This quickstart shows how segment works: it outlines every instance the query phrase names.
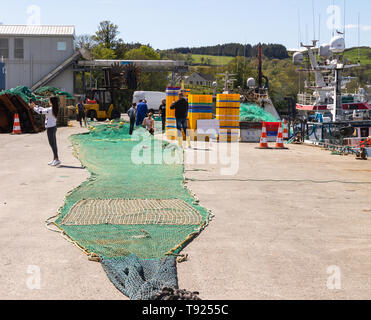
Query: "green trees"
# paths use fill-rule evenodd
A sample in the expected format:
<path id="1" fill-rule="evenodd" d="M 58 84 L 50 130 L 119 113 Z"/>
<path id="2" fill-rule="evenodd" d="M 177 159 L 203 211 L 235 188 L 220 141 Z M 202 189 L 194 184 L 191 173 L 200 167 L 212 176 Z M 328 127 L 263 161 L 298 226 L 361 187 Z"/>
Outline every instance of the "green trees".
<path id="1" fill-rule="evenodd" d="M 91 53 L 92 55 L 95 59 L 100 59 L 109 60 L 116 59 L 116 56 L 115 51 L 109 48 L 106 48 L 104 45 L 100 44 L 95 46 L 91 49 Z"/>
<path id="2" fill-rule="evenodd" d="M 158 60 L 161 58 L 160 53 L 157 52 L 152 48 L 148 46 L 143 45 L 139 47 L 141 48 L 134 48 L 125 53 L 125 59 L 132 60 Z"/>
<path id="3" fill-rule="evenodd" d="M 101 21 L 96 32 L 92 37 L 93 40 L 100 45 L 104 46 L 106 48 L 114 50 L 116 47 L 118 43 L 122 42 L 122 40 L 121 39 L 117 39 L 119 33 L 118 28 L 118 26 L 109 21 Z"/>
<path id="4" fill-rule="evenodd" d="M 91 52 L 94 59 L 124 59 L 124 56 L 127 51 L 135 45 L 133 44 L 125 44 L 123 40 L 117 36 L 119 36 L 118 26 L 113 23 L 109 21 L 103 21 L 98 24 L 98 29 L 94 35 L 83 35 L 77 36 L 75 43 L 75 48 L 86 48 Z"/>

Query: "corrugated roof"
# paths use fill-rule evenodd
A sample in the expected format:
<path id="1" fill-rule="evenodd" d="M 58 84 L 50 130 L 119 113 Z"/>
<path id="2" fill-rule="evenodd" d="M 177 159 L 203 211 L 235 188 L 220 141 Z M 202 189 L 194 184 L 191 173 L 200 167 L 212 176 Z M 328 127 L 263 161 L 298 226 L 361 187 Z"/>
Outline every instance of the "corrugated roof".
<path id="1" fill-rule="evenodd" d="M 208 81 L 213 81 L 215 80 L 214 76 L 211 75 L 198 72 L 199 75 L 204 79 Z"/>
<path id="2" fill-rule="evenodd" d="M 18 36 L 75 36 L 75 26 L 67 26 L 45 25 L 0 25 L 0 35 L 4 35 L 11 36 L 11 35 Z"/>

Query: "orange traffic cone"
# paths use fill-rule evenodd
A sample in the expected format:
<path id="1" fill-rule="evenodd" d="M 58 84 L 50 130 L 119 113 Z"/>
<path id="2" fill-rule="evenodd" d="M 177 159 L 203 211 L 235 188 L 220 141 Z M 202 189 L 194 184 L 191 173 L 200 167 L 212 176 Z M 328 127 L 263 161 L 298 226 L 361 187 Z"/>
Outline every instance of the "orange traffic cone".
<path id="1" fill-rule="evenodd" d="M 275 149 L 287 149 L 284 145 L 283 140 L 282 123 L 280 123 L 278 131 L 277 139 Z"/>
<path id="2" fill-rule="evenodd" d="M 20 122 L 19 117 L 17 112 L 14 117 L 13 131 L 12 134 L 20 134 L 22 133 L 20 125 Z"/>
<path id="3" fill-rule="evenodd" d="M 260 142 L 258 149 L 269 149 L 267 138 L 267 131 L 265 122 L 263 122 L 262 126 L 262 130 Z"/>
<path id="4" fill-rule="evenodd" d="M 285 118 L 284 123 L 283 134 L 283 138 L 284 140 L 288 140 L 289 139 L 288 130 L 288 124 Z"/>

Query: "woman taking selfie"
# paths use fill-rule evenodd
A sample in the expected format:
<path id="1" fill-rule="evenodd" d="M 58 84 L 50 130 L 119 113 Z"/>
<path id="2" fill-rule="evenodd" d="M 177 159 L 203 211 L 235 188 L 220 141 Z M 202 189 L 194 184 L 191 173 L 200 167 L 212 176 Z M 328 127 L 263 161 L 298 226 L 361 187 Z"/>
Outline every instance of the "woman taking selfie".
<path id="1" fill-rule="evenodd" d="M 36 113 L 45 115 L 45 125 L 47 132 L 48 140 L 53 152 L 54 158 L 48 165 L 53 166 L 57 166 L 61 164 L 61 161 L 59 160 L 57 146 L 56 137 L 57 127 L 56 122 L 57 124 L 57 118 L 59 110 L 59 101 L 57 97 L 51 97 L 49 101 L 49 107 L 45 108 L 35 105 L 35 103 L 31 101 L 29 105 Z"/>

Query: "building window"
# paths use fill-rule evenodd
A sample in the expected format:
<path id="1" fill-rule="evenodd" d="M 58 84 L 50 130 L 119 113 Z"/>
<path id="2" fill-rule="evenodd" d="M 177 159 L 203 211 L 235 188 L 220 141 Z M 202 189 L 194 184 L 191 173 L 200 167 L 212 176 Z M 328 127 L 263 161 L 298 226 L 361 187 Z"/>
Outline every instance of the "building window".
<path id="1" fill-rule="evenodd" d="M 57 50 L 60 51 L 66 51 L 67 47 L 66 42 L 58 42 L 57 45 Z"/>
<path id="2" fill-rule="evenodd" d="M 18 38 L 14 40 L 14 58 L 17 59 L 23 59 L 24 57 L 24 40 L 20 38 Z"/>
<path id="3" fill-rule="evenodd" d="M 4 39 L 0 39 L 0 58 L 2 57 L 6 59 L 10 58 L 9 57 L 9 39 L 2 38 Z"/>

